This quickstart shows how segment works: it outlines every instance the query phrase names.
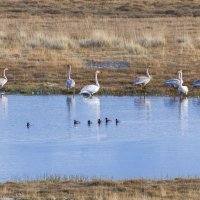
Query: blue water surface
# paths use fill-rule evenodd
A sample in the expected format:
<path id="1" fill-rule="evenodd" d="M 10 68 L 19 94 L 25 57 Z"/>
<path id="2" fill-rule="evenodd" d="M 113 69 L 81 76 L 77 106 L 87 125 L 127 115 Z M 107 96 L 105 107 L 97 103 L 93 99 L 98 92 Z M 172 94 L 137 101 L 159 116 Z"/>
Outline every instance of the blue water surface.
<path id="1" fill-rule="evenodd" d="M 16 179 L 27 178 L 33 179 L 43 177 L 44 175 L 77 176 L 119 179 L 142 178 L 166 178 L 200 176 L 200 99 L 196 98 L 188 98 L 180 100 L 178 97 L 131 97 L 97 96 L 90 98 L 85 98 L 81 96 L 39 96 L 3 95 L 0 99 L 0 182 Z M 113 120 L 111 123 L 98 125 L 96 120 L 99 118 L 103 119 L 107 117 Z M 75 126 L 73 122 L 74 118 L 82 123 Z M 118 118 L 121 122 L 116 126 L 114 118 Z M 89 119 L 93 122 L 91 126 L 88 126 L 87 121 Z M 31 124 L 30 128 L 25 127 L 27 122 Z"/>

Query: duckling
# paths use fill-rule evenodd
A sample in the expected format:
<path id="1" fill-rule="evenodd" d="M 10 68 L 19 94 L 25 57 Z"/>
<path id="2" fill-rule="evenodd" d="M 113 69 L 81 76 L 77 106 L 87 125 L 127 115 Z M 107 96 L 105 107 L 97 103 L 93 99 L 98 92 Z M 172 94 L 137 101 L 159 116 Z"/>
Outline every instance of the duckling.
<path id="1" fill-rule="evenodd" d="M 74 125 L 80 124 L 80 121 L 76 120 L 74 120 Z"/>
<path id="2" fill-rule="evenodd" d="M 27 129 L 31 128 L 30 127 L 30 122 L 27 122 L 26 125 Z"/>
<path id="3" fill-rule="evenodd" d="M 106 117 L 105 119 L 106 123 L 108 123 L 112 121 L 113 120 L 111 120 Z"/>
<path id="4" fill-rule="evenodd" d="M 120 122 L 116 117 L 115 122 L 117 126 L 119 122 Z"/>
<path id="5" fill-rule="evenodd" d="M 88 120 L 88 125 L 89 127 L 92 123 L 92 121 L 90 120 Z"/>
<path id="6" fill-rule="evenodd" d="M 98 124 L 99 126 L 102 122 L 102 120 L 100 119 L 98 119 Z"/>

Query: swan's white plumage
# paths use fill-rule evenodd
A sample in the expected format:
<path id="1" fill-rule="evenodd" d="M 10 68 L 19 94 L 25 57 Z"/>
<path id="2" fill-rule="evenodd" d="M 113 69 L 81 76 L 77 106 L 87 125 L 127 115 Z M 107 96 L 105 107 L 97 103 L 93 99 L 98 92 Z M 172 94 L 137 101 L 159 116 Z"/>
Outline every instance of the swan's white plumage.
<path id="1" fill-rule="evenodd" d="M 4 73 L 4 77 L 2 78 L 0 78 L 0 86 L 2 87 L 6 84 L 8 80 L 5 74 L 5 71 L 9 69 L 7 68 L 5 68 L 3 72 Z"/>
<path id="2" fill-rule="evenodd" d="M 183 81 L 182 75 L 182 71 L 180 71 L 180 80 L 181 84 L 179 85 L 178 90 L 179 94 L 183 94 L 187 95 L 189 90 L 188 91 L 188 87 L 186 86 L 184 86 L 182 85 Z"/>
<path id="3" fill-rule="evenodd" d="M 133 82 L 133 86 L 134 85 L 144 86 L 149 83 L 152 77 L 150 75 L 148 69 L 149 71 L 149 66 L 147 66 L 146 71 L 146 76 L 140 76 L 136 78 Z"/>
<path id="4" fill-rule="evenodd" d="M 172 87 L 177 88 L 181 85 L 179 84 L 183 84 L 183 79 L 181 83 L 180 74 L 181 70 L 179 71 L 178 72 L 178 79 L 170 79 L 165 81 L 165 85 Z"/>
<path id="5" fill-rule="evenodd" d="M 95 73 L 95 78 L 96 84 L 94 85 L 87 85 L 82 88 L 80 92 L 80 94 L 83 94 L 90 95 L 90 96 L 99 91 L 100 87 L 97 76 L 98 72 L 99 73 L 101 72 L 97 71 Z"/>
<path id="6" fill-rule="evenodd" d="M 71 89 L 71 88 L 75 87 L 75 82 L 72 78 L 71 80 L 71 65 L 67 65 L 68 69 L 68 78 L 66 82 L 66 85 L 67 89 Z"/>

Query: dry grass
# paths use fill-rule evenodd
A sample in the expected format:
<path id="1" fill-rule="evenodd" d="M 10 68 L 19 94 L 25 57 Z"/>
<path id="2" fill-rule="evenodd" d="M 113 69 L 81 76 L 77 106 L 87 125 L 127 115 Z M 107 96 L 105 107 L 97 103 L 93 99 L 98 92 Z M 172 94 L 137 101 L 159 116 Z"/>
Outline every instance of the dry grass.
<path id="1" fill-rule="evenodd" d="M 136 76 L 145 73 L 145 67 L 147 63 L 151 64 L 150 71 L 154 78 L 148 86 L 147 92 L 150 94 L 173 94 L 174 91 L 165 87 L 163 83 L 165 79 L 176 77 L 178 69 L 183 69 L 183 76 L 185 84 L 190 86 L 190 95 L 200 95 L 198 89 L 192 90 L 191 85 L 192 81 L 198 79 L 200 74 L 199 65 L 199 61 L 200 49 L 198 44 L 200 32 L 198 28 L 200 24 L 200 18 L 176 18 L 137 19 L 107 18 L 92 18 L 88 17 L 79 19 L 77 18 L 43 18 L 36 16 L 29 19 L 0 19 L 0 57 L 1 69 L 8 66 L 9 70 L 7 73 L 9 81 L 5 88 L 7 91 L 14 92 L 30 93 L 34 92 L 39 93 L 66 93 L 65 82 L 67 75 L 66 64 L 72 64 L 72 77 L 76 80 L 77 92 L 83 85 L 94 82 L 94 73 L 96 69 L 87 69 L 84 67 L 86 62 L 91 61 L 126 61 L 130 64 L 130 69 L 100 69 L 102 72 L 99 77 L 101 86 L 101 94 L 105 93 L 121 95 L 125 94 L 129 95 L 140 94 L 142 90 L 132 86 L 132 82 Z"/>
<path id="2" fill-rule="evenodd" d="M 7 73 L 9 81 L 6 85 L 5 90 L 10 92 L 35 93 L 66 93 L 65 82 L 67 75 L 66 64 L 72 64 L 72 77 L 76 82 L 76 92 L 78 92 L 83 85 L 94 82 L 94 73 L 96 69 L 87 69 L 84 67 L 86 62 L 91 61 L 125 61 L 129 63 L 130 69 L 100 69 L 102 72 L 99 77 L 101 86 L 100 94 L 131 95 L 140 94 L 143 90 L 132 86 L 132 82 L 137 76 L 145 73 L 145 68 L 146 64 L 151 64 L 150 73 L 154 76 L 147 88 L 147 93 L 152 94 L 177 94 L 172 90 L 165 87 L 163 83 L 165 79 L 177 77 L 177 71 L 183 68 L 183 73 L 184 83 L 189 86 L 190 91 L 188 95 L 200 95 L 200 90 L 191 88 L 191 83 L 200 77 L 199 59 L 200 51 L 199 32 L 200 19 L 197 17 L 185 17 L 173 18 L 168 16 L 188 16 L 198 15 L 198 1 L 175 1 L 171 2 L 158 0 L 144 1 L 135 0 L 131 2 L 127 0 L 123 1 L 114 0 L 106 1 L 81 1 L 32 0 L 27 2 L 20 0 L 3 0 L 0 4 L 1 17 L 0 22 L 0 70 L 7 66 L 10 69 Z M 142 18 L 140 17 L 152 16 L 158 18 Z M 159 18 L 159 16 L 165 16 L 165 18 Z M 139 18 L 134 18 L 137 14 Z"/>
<path id="3" fill-rule="evenodd" d="M 4 198 L 8 197 L 18 199 L 33 199 L 38 200 L 47 199 L 51 200 L 57 199 L 80 200 L 158 200 L 162 199 L 169 200 L 173 199 L 175 200 L 186 199 L 195 200 L 199 199 L 200 191 L 200 179 L 185 179 L 163 180 L 123 180 L 119 181 L 103 180 L 86 180 L 78 179 L 78 180 L 54 178 L 50 178 L 44 180 L 30 181 L 8 182 L 0 184 L 0 197 Z"/>
<path id="4" fill-rule="evenodd" d="M 11 18 L 21 18 L 23 13 L 23 17 L 26 18 L 30 16 L 61 16 L 65 15 L 72 16 L 79 16 L 79 18 L 85 16 L 101 16 L 130 18 L 137 17 L 141 18 L 148 17 L 175 17 L 192 16 L 196 17 L 200 15 L 199 2 L 198 0 L 175 0 L 171 1 L 155 0 L 131 0 L 101 0 L 103 1 L 95 0 L 44 0 L 31 0 L 27 1 L 21 0 L 1 0 L 0 7 L 0 11 L 1 15 L 6 15 Z"/>

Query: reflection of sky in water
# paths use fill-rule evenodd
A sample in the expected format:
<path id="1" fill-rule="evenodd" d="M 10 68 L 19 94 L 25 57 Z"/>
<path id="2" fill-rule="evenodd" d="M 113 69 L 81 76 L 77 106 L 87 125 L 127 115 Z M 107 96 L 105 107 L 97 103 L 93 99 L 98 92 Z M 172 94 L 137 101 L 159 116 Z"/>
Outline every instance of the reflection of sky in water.
<path id="1" fill-rule="evenodd" d="M 45 174 L 76 175 L 83 175 L 87 177 L 128 178 L 142 177 L 151 178 L 155 178 L 185 176 L 200 176 L 200 152 L 199 148 L 200 138 L 200 99 L 196 98 L 183 99 L 167 97 L 123 97 L 103 96 L 88 98 L 80 96 L 14 96 L 2 96 L 0 100 L 0 181 L 9 179 L 28 176 L 33 177 L 41 176 Z M 98 118 L 104 119 L 106 117 L 110 118 L 114 121 L 107 125 L 104 123 L 98 126 L 97 122 Z M 82 122 L 80 125 L 74 126 L 73 122 L 74 118 Z M 115 118 L 121 119 L 121 123 L 117 126 L 114 123 Z M 30 121 L 31 125 L 30 129 L 26 128 L 26 121 Z M 86 120 L 92 120 L 93 124 L 89 127 Z"/>

